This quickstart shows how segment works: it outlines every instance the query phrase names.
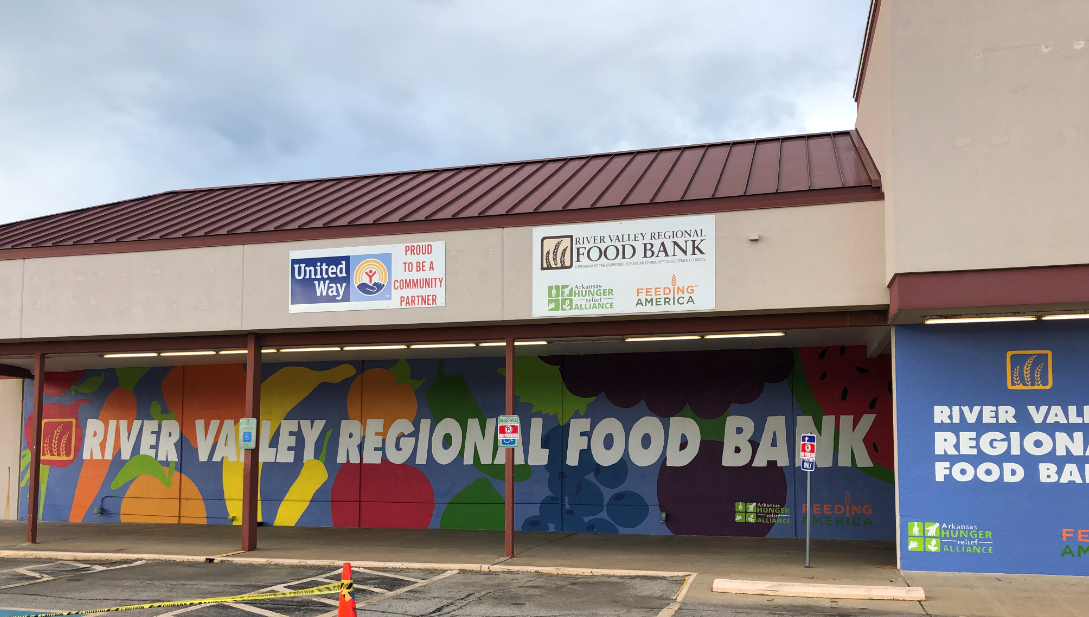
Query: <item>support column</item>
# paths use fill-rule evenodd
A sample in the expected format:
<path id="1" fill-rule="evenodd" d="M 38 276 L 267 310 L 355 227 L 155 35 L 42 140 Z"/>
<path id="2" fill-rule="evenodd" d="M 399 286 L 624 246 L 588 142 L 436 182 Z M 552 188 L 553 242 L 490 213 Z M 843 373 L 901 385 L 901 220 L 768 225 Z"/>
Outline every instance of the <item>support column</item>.
<path id="1" fill-rule="evenodd" d="M 262 425 L 260 411 L 261 375 L 261 351 L 260 342 L 256 334 L 250 333 L 247 342 L 246 399 L 244 417 L 256 419 L 256 448 L 242 451 L 244 459 L 241 551 L 252 551 L 257 549 L 257 528 L 260 466 L 259 457 Z"/>
<path id="2" fill-rule="evenodd" d="M 45 353 L 36 353 L 34 361 L 33 396 L 31 424 L 32 429 L 28 445 L 31 455 L 29 466 L 28 491 L 27 544 L 37 544 L 37 535 L 40 492 L 41 438 L 43 422 L 43 407 L 45 372 Z"/>
<path id="3" fill-rule="evenodd" d="M 514 448 L 506 448 L 505 463 L 505 556 L 511 559 L 514 555 Z M 505 375 L 505 415 L 514 415 L 514 392 L 515 374 L 514 337 L 507 337 L 505 343 L 506 358 Z"/>

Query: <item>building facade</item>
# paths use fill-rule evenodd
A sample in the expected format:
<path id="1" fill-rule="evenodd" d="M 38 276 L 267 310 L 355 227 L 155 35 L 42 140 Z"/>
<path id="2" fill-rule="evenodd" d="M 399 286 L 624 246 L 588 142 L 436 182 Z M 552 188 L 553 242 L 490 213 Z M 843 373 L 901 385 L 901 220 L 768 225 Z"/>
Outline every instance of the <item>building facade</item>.
<path id="1" fill-rule="evenodd" d="M 1089 410 L 1084 374 L 1089 303 L 1089 257 L 1079 235 L 1088 223 L 1087 7 L 1080 3 L 877 1 L 873 3 L 855 91 L 859 120 L 852 131 L 356 177 L 177 191 L 0 226 L 0 362 L 8 379 L 0 380 L 0 469 L 6 468 L 5 518 L 26 518 L 35 482 L 40 520 L 241 524 L 247 519 L 242 441 L 248 402 L 260 398 L 254 465 L 256 518 L 268 525 L 506 529 L 622 533 L 794 537 L 811 521 L 815 537 L 896 541 L 902 569 L 1082 575 L 1089 550 L 1086 441 L 1081 426 Z M 797 451 L 801 433 L 818 435 L 812 511 L 806 507 Z M 513 411 L 522 421 L 509 483 L 497 434 L 500 416 Z M 260 392 L 247 394 L 248 359 L 260 358 Z M 40 447 L 33 449 L 40 399 Z"/>

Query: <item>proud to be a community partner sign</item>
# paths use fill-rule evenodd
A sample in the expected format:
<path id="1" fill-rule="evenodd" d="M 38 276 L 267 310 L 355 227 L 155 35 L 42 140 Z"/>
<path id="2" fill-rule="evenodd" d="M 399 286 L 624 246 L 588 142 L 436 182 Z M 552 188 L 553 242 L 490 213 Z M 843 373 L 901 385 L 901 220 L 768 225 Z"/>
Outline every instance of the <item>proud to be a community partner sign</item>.
<path id="1" fill-rule="evenodd" d="M 533 228 L 533 317 L 551 317 L 711 310 L 715 308 L 715 216 L 709 215 L 638 220 Z"/>

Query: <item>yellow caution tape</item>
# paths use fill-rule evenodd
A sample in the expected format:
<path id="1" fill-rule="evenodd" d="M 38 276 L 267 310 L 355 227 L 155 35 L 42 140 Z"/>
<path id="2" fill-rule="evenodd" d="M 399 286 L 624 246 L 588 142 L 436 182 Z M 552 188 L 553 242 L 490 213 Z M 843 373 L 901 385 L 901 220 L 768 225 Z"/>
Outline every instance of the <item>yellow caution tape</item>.
<path id="1" fill-rule="evenodd" d="M 343 583 L 336 583 L 300 590 L 281 592 L 273 592 L 191 600 L 184 600 L 154 603 L 105 608 L 62 612 L 38 613 L 19 617 L 59 617 L 155 608 L 180 607 L 208 604 L 242 602 L 283 598 L 308 596 L 341 593 L 343 588 L 347 587 L 351 591 L 352 584 L 348 581 L 347 586 Z"/>

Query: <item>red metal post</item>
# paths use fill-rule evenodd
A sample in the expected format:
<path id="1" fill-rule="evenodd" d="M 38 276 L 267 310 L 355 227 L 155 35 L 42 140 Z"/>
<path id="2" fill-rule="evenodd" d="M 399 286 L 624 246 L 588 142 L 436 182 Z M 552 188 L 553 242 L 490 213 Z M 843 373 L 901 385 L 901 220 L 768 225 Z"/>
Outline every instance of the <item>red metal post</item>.
<path id="1" fill-rule="evenodd" d="M 261 386 L 261 351 L 260 342 L 256 334 L 250 333 L 247 338 L 246 401 L 244 414 L 245 418 L 255 418 L 257 427 L 255 443 L 259 445 L 255 449 L 242 450 L 244 459 L 242 523 L 242 551 L 252 551 L 257 549 L 257 526 L 260 467 L 259 456 L 261 440 L 260 390 Z"/>
<path id="2" fill-rule="evenodd" d="M 511 559 L 514 555 L 514 448 L 506 448 L 505 469 L 505 556 Z M 506 358 L 505 377 L 505 415 L 514 415 L 514 390 L 515 370 L 514 341 L 513 337 L 507 337 L 505 343 Z"/>
<path id="3" fill-rule="evenodd" d="M 40 491 L 41 437 L 43 421 L 43 407 L 45 372 L 45 353 L 36 353 L 34 360 L 33 395 L 33 405 L 31 413 L 32 431 L 28 445 L 31 455 L 29 464 L 27 534 L 27 544 L 37 544 L 37 534 Z"/>

